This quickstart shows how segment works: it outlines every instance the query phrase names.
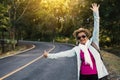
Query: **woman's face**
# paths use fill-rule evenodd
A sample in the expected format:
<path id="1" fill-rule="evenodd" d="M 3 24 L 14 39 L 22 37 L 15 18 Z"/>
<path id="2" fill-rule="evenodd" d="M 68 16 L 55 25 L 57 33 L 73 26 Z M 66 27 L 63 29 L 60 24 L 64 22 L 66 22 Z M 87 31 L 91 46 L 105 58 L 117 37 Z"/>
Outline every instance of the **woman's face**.
<path id="1" fill-rule="evenodd" d="M 88 38 L 84 32 L 80 32 L 79 34 L 78 32 L 77 39 L 81 44 L 85 44 L 87 42 Z"/>

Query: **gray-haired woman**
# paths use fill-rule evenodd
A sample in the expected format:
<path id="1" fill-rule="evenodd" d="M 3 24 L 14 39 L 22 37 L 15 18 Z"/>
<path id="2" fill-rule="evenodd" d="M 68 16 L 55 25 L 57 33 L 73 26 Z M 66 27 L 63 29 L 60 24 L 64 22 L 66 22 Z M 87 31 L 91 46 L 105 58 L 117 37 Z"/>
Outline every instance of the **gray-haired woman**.
<path id="1" fill-rule="evenodd" d="M 54 54 L 49 54 L 48 52 L 44 51 L 44 57 L 48 58 L 55 59 L 62 57 L 71 57 L 77 55 L 77 60 L 78 80 L 99 80 L 103 77 L 107 75 L 108 75 L 108 73 L 104 64 L 99 53 L 96 48 L 92 46 L 92 42 L 93 43 L 98 47 L 99 50 L 99 5 L 98 5 L 95 3 L 93 3 L 91 8 L 89 8 L 93 11 L 94 19 L 94 28 L 93 33 L 91 38 L 90 39 L 91 34 L 89 30 L 88 29 L 80 28 L 77 30 L 75 30 L 73 34 L 75 38 L 76 38 L 79 43 L 79 44 L 80 45 L 76 46 L 70 50 L 65 51 Z"/>

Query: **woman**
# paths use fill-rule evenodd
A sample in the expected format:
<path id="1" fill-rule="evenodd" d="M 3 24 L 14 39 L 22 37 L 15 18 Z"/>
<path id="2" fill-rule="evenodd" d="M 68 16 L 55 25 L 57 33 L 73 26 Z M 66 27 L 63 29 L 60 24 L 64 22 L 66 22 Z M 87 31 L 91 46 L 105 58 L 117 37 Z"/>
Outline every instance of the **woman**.
<path id="1" fill-rule="evenodd" d="M 49 54 L 48 52 L 44 51 L 44 57 L 49 58 L 56 59 L 62 57 L 71 57 L 77 55 L 77 59 L 78 75 L 78 80 L 99 80 L 103 77 L 107 75 L 108 75 L 108 73 L 101 59 L 101 57 L 98 51 L 95 47 L 92 46 L 92 42 L 93 43 L 97 46 L 98 49 L 99 47 L 99 4 L 98 6 L 95 2 L 94 4 L 92 4 L 91 10 L 93 11 L 94 19 L 94 28 L 92 37 L 90 38 L 91 35 L 89 30 L 88 29 L 80 28 L 77 30 L 75 30 L 73 34 L 75 38 L 76 38 L 79 43 L 77 47 L 76 45 L 73 49 L 61 52 L 54 54 Z"/>

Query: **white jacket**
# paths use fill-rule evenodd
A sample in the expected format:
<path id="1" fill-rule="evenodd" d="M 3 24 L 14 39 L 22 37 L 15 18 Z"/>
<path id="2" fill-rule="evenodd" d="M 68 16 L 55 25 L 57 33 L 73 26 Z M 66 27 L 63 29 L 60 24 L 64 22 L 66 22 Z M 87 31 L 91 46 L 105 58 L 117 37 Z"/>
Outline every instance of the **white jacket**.
<path id="1" fill-rule="evenodd" d="M 106 70 L 105 64 L 104 66 L 102 59 L 101 61 L 101 57 L 98 51 L 92 46 L 91 47 L 91 42 L 94 42 L 99 48 L 99 12 L 93 12 L 94 18 L 94 29 L 92 37 L 91 36 L 90 40 L 88 44 L 88 47 L 92 54 L 95 60 L 98 74 L 98 78 L 101 78 L 107 75 L 108 75 L 107 68 Z M 48 58 L 55 59 L 62 57 L 72 57 L 76 55 L 77 55 L 77 64 L 78 68 L 77 66 L 78 70 L 77 68 L 78 72 L 78 80 L 79 80 L 80 72 L 79 74 L 80 70 L 81 63 L 80 54 L 80 47 L 78 46 L 76 46 L 70 50 L 65 51 L 54 54 L 48 54 Z"/>

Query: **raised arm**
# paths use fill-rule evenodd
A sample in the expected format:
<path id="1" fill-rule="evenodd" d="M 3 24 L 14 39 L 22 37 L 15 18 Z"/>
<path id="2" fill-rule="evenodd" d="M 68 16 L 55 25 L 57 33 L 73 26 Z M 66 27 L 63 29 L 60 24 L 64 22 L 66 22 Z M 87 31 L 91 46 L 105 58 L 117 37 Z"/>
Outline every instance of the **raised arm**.
<path id="1" fill-rule="evenodd" d="M 92 38 L 92 40 L 99 48 L 99 5 L 95 3 L 93 3 L 91 8 L 89 8 L 93 11 L 94 21 L 94 26 Z"/>

